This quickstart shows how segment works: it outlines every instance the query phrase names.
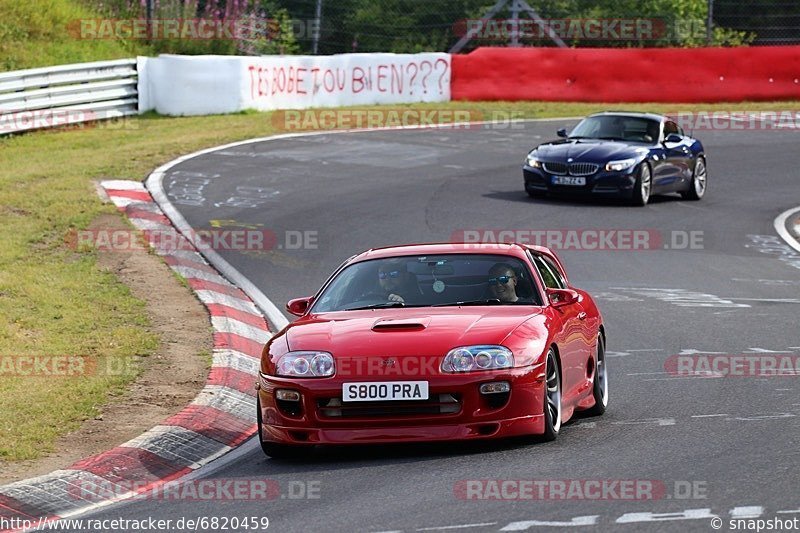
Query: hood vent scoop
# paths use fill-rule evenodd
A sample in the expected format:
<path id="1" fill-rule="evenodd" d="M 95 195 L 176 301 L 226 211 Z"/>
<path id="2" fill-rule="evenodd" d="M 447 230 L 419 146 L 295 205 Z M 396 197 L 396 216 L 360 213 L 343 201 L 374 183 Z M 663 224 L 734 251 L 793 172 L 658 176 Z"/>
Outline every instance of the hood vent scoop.
<path id="1" fill-rule="evenodd" d="M 394 331 L 401 330 L 405 331 L 412 330 L 423 330 L 427 328 L 430 322 L 430 317 L 421 317 L 417 318 L 389 319 L 381 319 L 375 322 L 371 329 L 374 331 Z"/>

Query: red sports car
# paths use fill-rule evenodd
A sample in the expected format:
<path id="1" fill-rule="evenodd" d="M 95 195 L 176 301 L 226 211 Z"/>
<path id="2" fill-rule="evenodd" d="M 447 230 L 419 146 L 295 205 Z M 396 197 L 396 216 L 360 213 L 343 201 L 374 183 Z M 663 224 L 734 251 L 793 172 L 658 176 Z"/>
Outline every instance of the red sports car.
<path id="1" fill-rule="evenodd" d="M 261 357 L 257 415 L 260 440 L 265 453 L 276 458 L 302 455 L 311 445 L 435 441 L 496 438 L 518 435 L 538 435 L 545 440 L 556 439 L 562 424 L 576 411 L 603 414 L 609 397 L 604 353 L 605 333 L 600 312 L 588 293 L 571 287 L 561 262 L 549 248 L 513 244 L 422 244 L 368 250 L 345 261 L 314 296 L 290 300 L 286 309 L 300 317 L 277 334 L 266 344 Z"/>

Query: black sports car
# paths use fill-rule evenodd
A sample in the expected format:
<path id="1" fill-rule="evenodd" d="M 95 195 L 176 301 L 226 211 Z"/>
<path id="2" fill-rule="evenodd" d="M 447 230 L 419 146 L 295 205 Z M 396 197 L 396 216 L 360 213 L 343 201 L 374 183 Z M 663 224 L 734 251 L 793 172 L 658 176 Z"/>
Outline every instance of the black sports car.
<path id="1" fill-rule="evenodd" d="M 698 200 L 704 196 L 707 186 L 706 159 L 702 143 L 688 135 L 671 118 L 656 114 L 625 112 L 602 112 L 585 117 L 569 134 L 563 129 L 557 132 L 562 139 L 539 145 L 528 154 L 523 169 L 525 189 L 530 196 L 542 196 L 548 193 L 583 194 L 630 199 L 635 205 L 645 206 L 652 194 L 679 192 L 685 199 Z"/>

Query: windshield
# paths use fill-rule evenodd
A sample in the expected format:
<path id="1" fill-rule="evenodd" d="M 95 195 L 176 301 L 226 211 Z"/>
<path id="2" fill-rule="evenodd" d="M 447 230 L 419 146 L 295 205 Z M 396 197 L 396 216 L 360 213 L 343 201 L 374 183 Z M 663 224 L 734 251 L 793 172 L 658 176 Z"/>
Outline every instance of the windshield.
<path id="1" fill-rule="evenodd" d="M 652 143 L 657 142 L 660 134 L 660 123 L 655 120 L 639 117 L 616 115 L 601 115 L 584 118 L 569 134 L 569 138 L 587 138 Z"/>
<path id="2" fill-rule="evenodd" d="M 514 257 L 503 255 L 479 254 L 447 254 L 432 256 L 403 256 L 355 263 L 342 270 L 328 285 L 311 308 L 313 313 L 387 307 L 416 307 L 462 305 L 541 305 L 538 291 L 524 262 Z"/>

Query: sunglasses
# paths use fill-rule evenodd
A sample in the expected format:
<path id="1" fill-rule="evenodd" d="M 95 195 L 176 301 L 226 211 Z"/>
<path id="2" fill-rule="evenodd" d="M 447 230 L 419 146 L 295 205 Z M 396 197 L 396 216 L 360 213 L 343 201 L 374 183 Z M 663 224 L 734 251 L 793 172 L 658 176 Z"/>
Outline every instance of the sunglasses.
<path id="1" fill-rule="evenodd" d="M 394 270 L 395 271 L 387 272 L 379 271 L 378 274 L 379 279 L 385 279 L 389 278 L 394 279 L 398 278 L 400 275 L 400 271 Z"/>
<path id="2" fill-rule="evenodd" d="M 500 276 L 488 279 L 488 283 L 490 286 L 498 284 L 504 284 L 508 283 L 511 279 L 515 279 L 515 276 L 511 276 L 505 275 L 504 276 Z"/>

